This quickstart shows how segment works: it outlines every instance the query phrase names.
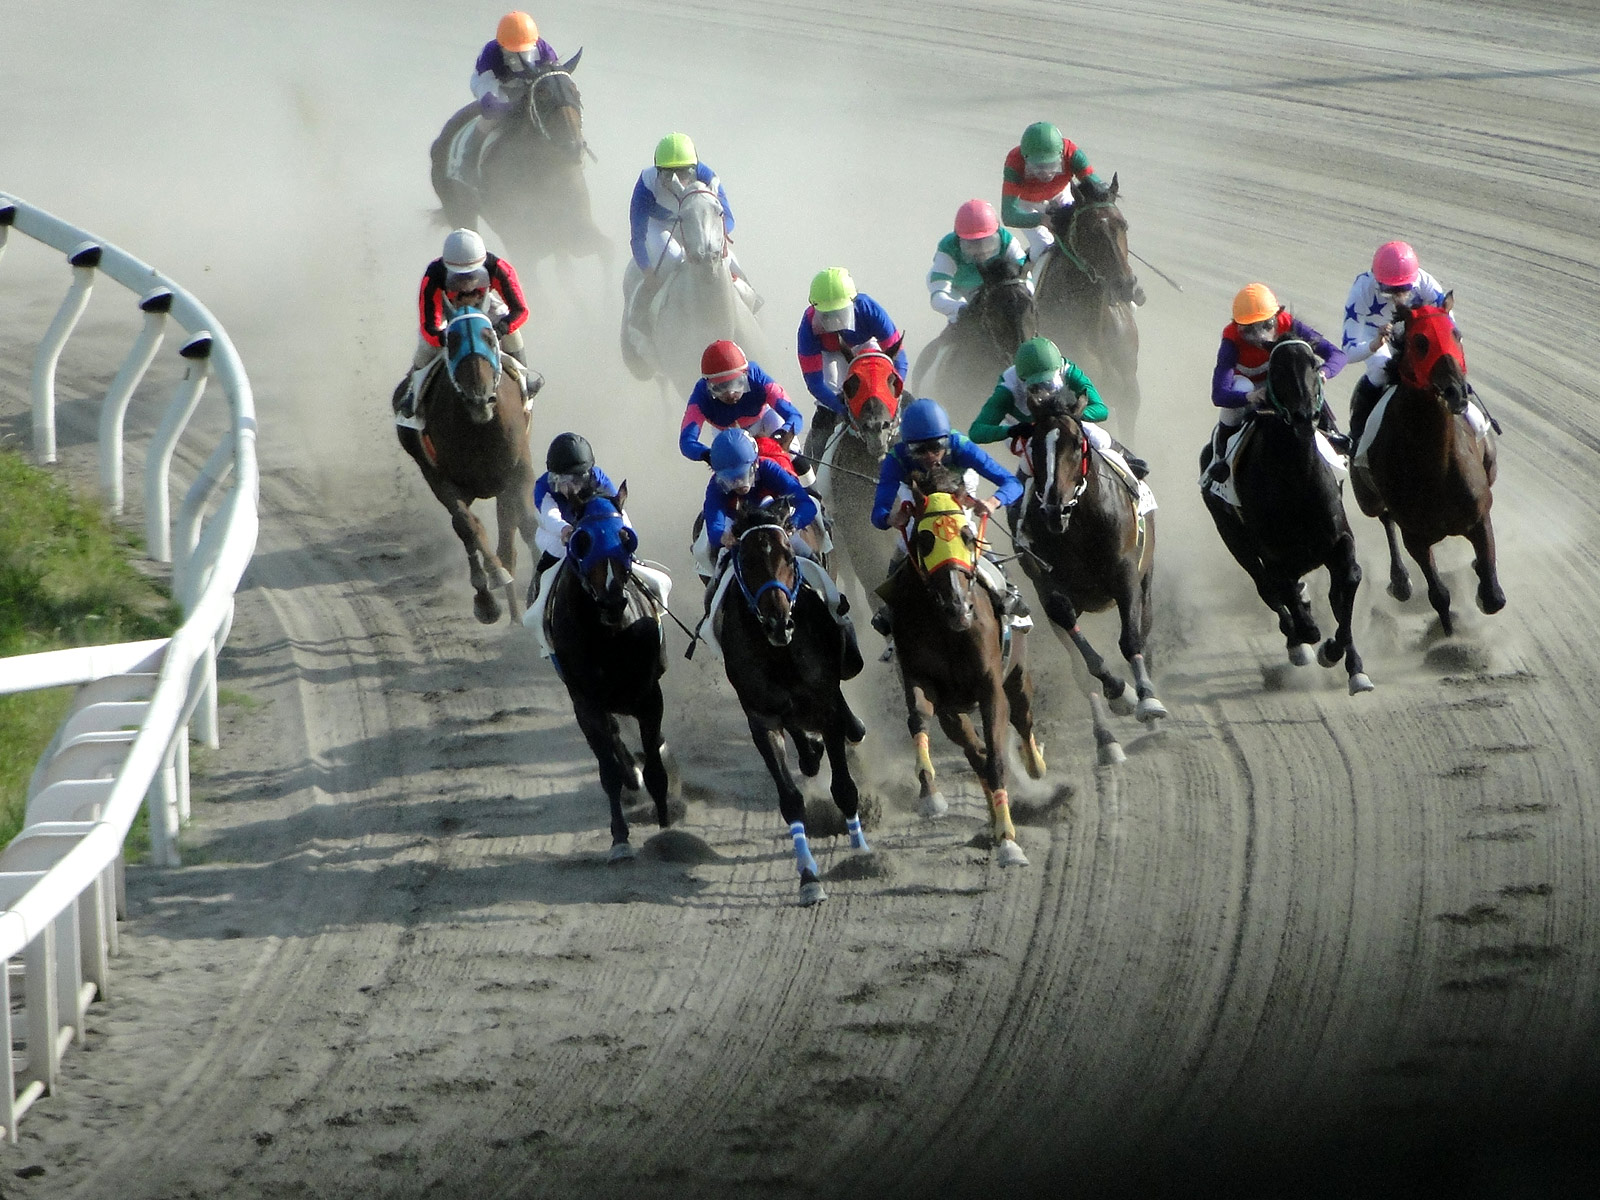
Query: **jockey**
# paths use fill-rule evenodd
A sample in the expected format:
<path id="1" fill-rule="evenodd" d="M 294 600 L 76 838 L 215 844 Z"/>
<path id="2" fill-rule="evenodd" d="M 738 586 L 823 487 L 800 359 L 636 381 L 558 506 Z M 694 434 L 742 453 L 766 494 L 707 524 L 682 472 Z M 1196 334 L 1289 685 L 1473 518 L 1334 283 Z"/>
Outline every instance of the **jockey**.
<path id="1" fill-rule="evenodd" d="M 1097 200 L 1110 194 L 1106 184 L 1097 176 L 1084 151 L 1065 137 L 1056 125 L 1038 121 L 1024 129 L 1019 143 L 1006 156 L 1003 172 L 1001 218 L 1005 226 L 1020 229 L 1027 243 L 1029 262 L 1036 263 L 1054 240 L 1049 224 L 1052 213 L 1072 206 L 1071 184 L 1077 179 Z"/>
<path id="2" fill-rule="evenodd" d="M 1002 227 L 993 208 L 986 200 L 972 199 L 961 205 L 955 216 L 954 230 L 939 241 L 927 279 L 931 306 L 953 325 L 983 282 L 979 267 L 999 257 L 1009 259 L 1025 270 L 1027 258 L 1021 243 Z"/>
<path id="3" fill-rule="evenodd" d="M 1010 439 L 1027 439 L 1033 430 L 1029 399 L 1046 402 L 1067 389 L 1085 402 L 1078 417 L 1091 444 L 1100 451 L 1118 450 L 1138 479 L 1146 476 L 1149 466 L 1119 444 L 1098 424 L 1108 418 L 1109 410 L 1089 377 L 1075 364 L 1065 359 L 1054 342 L 1039 336 L 1023 342 L 1012 365 L 1001 374 L 994 390 L 968 429 L 968 436 L 979 445 Z M 1018 445 L 1019 477 L 1027 477 L 1032 471 L 1031 460 L 1024 445 Z"/>
<path id="4" fill-rule="evenodd" d="M 630 240 L 632 260 L 625 272 L 625 328 L 632 329 L 638 325 L 637 316 L 647 313 L 651 300 L 673 268 L 683 261 L 685 251 L 673 231 L 681 200 L 690 190 L 705 189 L 714 192 L 723 212 L 723 228 L 729 239 L 728 259 L 734 285 L 753 313 L 760 308 L 762 301 L 749 284 L 730 244 L 735 221 L 723 186 L 715 172 L 699 159 L 692 140 L 684 133 L 671 133 L 657 142 L 652 166 L 641 172 L 633 191 L 630 206 Z"/>
<path id="5" fill-rule="evenodd" d="M 566 431 L 550 442 L 546 457 L 546 472 L 536 480 L 533 491 L 538 526 L 534 543 L 542 553 L 535 569 L 535 586 L 524 621 L 539 635 L 545 658 L 551 655 L 548 646 L 544 644 L 543 615 L 551 589 L 548 585 L 550 572 L 559 566 L 566 553 L 566 544 L 586 503 L 597 495 L 617 499 L 618 489 L 596 464 L 590 443 L 580 435 Z"/>
<path id="6" fill-rule="evenodd" d="M 1322 363 L 1318 371 L 1324 380 L 1333 378 L 1345 365 L 1346 355 L 1310 326 L 1292 316 L 1264 283 L 1249 283 L 1235 295 L 1232 306 L 1233 319 L 1223 330 L 1213 377 L 1212 399 L 1220 414 L 1212 438 L 1212 457 L 1205 481 L 1220 483 L 1228 478 L 1227 454 L 1229 442 L 1251 413 L 1264 405 L 1266 394 L 1266 374 L 1272 346 L 1285 336 L 1308 342 Z M 1337 448 L 1343 448 L 1332 409 L 1324 399 L 1317 425 Z"/>
<path id="7" fill-rule="evenodd" d="M 687 459 L 709 462 L 710 450 L 700 439 L 702 429 L 707 423 L 719 431 L 738 426 L 755 438 L 760 457 L 769 458 L 791 474 L 799 475 L 788 448 L 803 426 L 803 419 L 783 390 L 757 363 L 749 362 L 740 347 L 732 341 L 722 340 L 711 343 L 701 356 L 702 377 L 695 386 L 688 401 L 680 430 L 680 450 Z"/>
<path id="8" fill-rule="evenodd" d="M 1391 335 L 1399 306 L 1442 305 L 1446 294 L 1439 282 L 1420 267 L 1416 253 L 1409 244 L 1395 240 L 1378 247 L 1369 270 L 1361 273 L 1353 282 L 1345 305 L 1342 344 L 1348 362 L 1368 364 L 1351 397 L 1350 439 L 1357 448 L 1368 417 L 1388 384 L 1388 366 L 1394 352 Z"/>
<path id="9" fill-rule="evenodd" d="M 907 555 L 904 533 L 912 515 L 909 484 L 923 480 L 935 467 L 942 466 L 959 472 L 974 471 L 998 488 L 993 498 L 974 501 L 992 513 L 1017 501 L 1023 492 L 1023 483 L 972 441 L 951 429 L 948 414 L 932 399 L 916 399 L 902 413 L 899 440 L 882 462 L 870 520 L 876 528 L 901 530 L 888 570 L 891 576 Z M 977 559 L 977 574 L 995 600 L 1000 611 L 1020 628 L 1031 624 L 1027 607 L 1018 589 L 986 552 Z M 873 627 L 888 638 L 892 628 L 887 604 L 873 616 Z M 885 660 L 892 655 L 892 645 L 884 654 Z"/>
<path id="10" fill-rule="evenodd" d="M 486 131 L 497 127 L 524 98 L 533 78 L 541 68 L 560 63 L 556 52 L 540 35 L 535 21 L 525 12 L 513 11 L 502 17 L 498 24 L 496 37 L 485 45 L 477 60 L 470 86 L 480 108 L 479 129 Z"/>
<path id="11" fill-rule="evenodd" d="M 903 346 L 904 335 L 874 298 L 858 292 L 846 268 L 832 266 L 818 273 L 811 282 L 808 307 L 801 318 L 797 338 L 797 354 L 806 385 L 817 405 L 805 446 L 805 457 L 814 460 L 822 454 L 845 405 L 838 392 L 853 353 L 870 342 L 891 358 L 902 380 L 908 375 L 908 361 Z"/>
<path id="12" fill-rule="evenodd" d="M 733 427 L 720 432 L 711 445 L 708 460 L 714 472 L 705 492 L 701 526 L 691 551 L 700 577 L 709 583 L 719 576 L 724 564 L 722 551 L 734 547 L 733 522 L 741 506 L 785 499 L 792 504 L 792 526 L 797 531 L 811 526 L 821 516 L 818 504 L 793 475 L 774 460 L 760 455 L 754 438 L 742 428 Z M 811 547 L 802 539 L 795 539 L 795 552 L 812 558 Z M 708 603 L 713 589 L 707 588 Z"/>
<path id="13" fill-rule="evenodd" d="M 430 365 L 442 352 L 445 328 L 452 310 L 465 303 L 480 308 L 493 321 L 501 350 L 526 366 L 524 341 L 520 330 L 529 314 L 515 271 L 507 260 L 486 251 L 482 238 L 477 232 L 465 228 L 452 231 L 445 240 L 442 255 L 426 267 L 419 291 L 420 331 L 409 384 L 396 413 L 396 424 L 419 430 L 422 426 L 414 411 L 419 389 Z"/>

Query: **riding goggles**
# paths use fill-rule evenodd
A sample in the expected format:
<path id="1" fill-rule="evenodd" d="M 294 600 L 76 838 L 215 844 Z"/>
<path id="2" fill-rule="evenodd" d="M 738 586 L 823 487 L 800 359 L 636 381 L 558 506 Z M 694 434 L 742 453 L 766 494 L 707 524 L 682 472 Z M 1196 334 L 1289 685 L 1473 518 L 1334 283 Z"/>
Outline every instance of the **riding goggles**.
<path id="1" fill-rule="evenodd" d="M 756 467 L 754 463 L 735 467 L 725 468 L 716 472 L 714 477 L 719 487 L 726 492 L 745 492 L 752 488 L 755 480 Z"/>
<path id="2" fill-rule="evenodd" d="M 715 398 L 727 402 L 732 402 L 745 394 L 749 389 L 747 374 L 741 373 L 731 378 L 718 380 L 714 382 L 708 381 L 708 389 Z"/>
<path id="3" fill-rule="evenodd" d="M 571 497 L 580 494 L 588 482 L 589 472 L 585 471 L 570 473 L 551 473 L 550 478 L 551 489 L 559 495 Z"/>
<path id="4" fill-rule="evenodd" d="M 1048 399 L 1058 394 L 1061 389 L 1061 381 L 1054 372 L 1049 378 L 1029 381 L 1025 385 L 1028 397 L 1039 400 Z"/>
<path id="5" fill-rule="evenodd" d="M 855 309 L 853 303 L 842 308 L 829 311 L 818 310 L 815 315 L 814 324 L 819 331 L 830 333 L 836 333 L 853 330 L 855 326 Z"/>
<path id="6" fill-rule="evenodd" d="M 998 233 L 983 238 L 969 239 L 961 239 L 960 244 L 962 254 L 969 262 L 978 263 L 985 262 L 994 256 L 1000 250 L 1001 240 Z"/>
<path id="7" fill-rule="evenodd" d="M 907 447 L 908 452 L 914 456 L 923 457 L 944 453 L 948 449 L 949 441 L 948 437 L 937 437 L 939 438 L 925 439 L 909 443 Z"/>

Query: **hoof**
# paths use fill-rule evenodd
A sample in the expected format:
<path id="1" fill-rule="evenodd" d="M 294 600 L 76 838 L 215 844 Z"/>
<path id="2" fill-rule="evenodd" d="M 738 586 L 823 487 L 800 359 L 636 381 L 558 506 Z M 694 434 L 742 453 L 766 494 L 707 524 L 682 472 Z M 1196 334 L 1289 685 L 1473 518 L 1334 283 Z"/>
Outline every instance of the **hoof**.
<path id="1" fill-rule="evenodd" d="M 801 884 L 798 905 L 805 907 L 813 906 L 827 900 L 827 895 L 820 881 L 811 881 Z"/>
<path id="2" fill-rule="evenodd" d="M 1139 721 L 1146 723 L 1151 723 L 1169 717 L 1168 711 L 1159 699 L 1154 696 L 1150 696 L 1140 700 L 1136 710 L 1136 715 Z"/>
<path id="3" fill-rule="evenodd" d="M 1097 757 L 1099 765 L 1106 766 L 1116 766 L 1126 763 L 1126 755 L 1119 743 L 1113 740 L 1101 743 L 1098 747 Z"/>
<path id="4" fill-rule="evenodd" d="M 613 864 L 632 861 L 636 856 L 636 852 L 633 846 L 627 841 L 613 843 L 608 856 L 608 862 Z"/>
<path id="5" fill-rule="evenodd" d="M 1314 653 L 1311 644 L 1299 643 L 1288 646 L 1288 655 L 1290 662 L 1297 667 L 1309 665 L 1313 661 Z"/>
<path id="6" fill-rule="evenodd" d="M 1343 659 L 1342 651 L 1336 656 L 1331 655 L 1329 651 L 1332 641 L 1320 644 L 1316 653 L 1317 664 L 1325 668 L 1330 668 Z"/>
<path id="7" fill-rule="evenodd" d="M 496 624 L 500 617 L 500 605 L 489 592 L 479 592 L 474 596 L 473 609 L 475 618 L 482 624 L 489 625 Z"/>
<path id="8" fill-rule="evenodd" d="M 1505 596 L 1501 593 L 1486 597 L 1480 592 L 1477 597 L 1477 605 L 1481 612 L 1487 615 L 1492 615 L 1502 610 L 1506 604 Z"/>
<path id="9" fill-rule="evenodd" d="M 1354 695 L 1373 691 L 1376 687 L 1369 677 L 1363 672 L 1358 672 L 1349 676 L 1349 694 Z"/>
<path id="10" fill-rule="evenodd" d="M 948 804 L 940 792 L 936 791 L 920 799 L 918 807 L 918 811 L 921 816 L 932 819 L 944 816 L 948 811 Z"/>
<path id="11" fill-rule="evenodd" d="M 490 587 L 495 588 L 505 587 L 513 583 L 514 579 L 513 575 L 502 566 L 494 567 L 489 573 L 488 578 Z"/>
<path id="12" fill-rule="evenodd" d="M 1027 857 L 1017 842 L 1012 839 L 1002 839 L 998 844 L 996 850 L 996 857 L 1001 867 L 1020 866 L 1029 865 Z"/>
<path id="13" fill-rule="evenodd" d="M 1411 599 L 1413 592 L 1412 584 L 1409 579 L 1401 580 L 1391 579 L 1386 592 L 1398 602 L 1405 603 Z"/>
<path id="14" fill-rule="evenodd" d="M 1119 692 L 1113 695 L 1108 689 L 1106 693 L 1107 702 L 1112 713 L 1119 716 L 1125 716 L 1132 715 L 1135 711 L 1134 701 L 1130 697 L 1130 690 L 1125 683 Z"/>

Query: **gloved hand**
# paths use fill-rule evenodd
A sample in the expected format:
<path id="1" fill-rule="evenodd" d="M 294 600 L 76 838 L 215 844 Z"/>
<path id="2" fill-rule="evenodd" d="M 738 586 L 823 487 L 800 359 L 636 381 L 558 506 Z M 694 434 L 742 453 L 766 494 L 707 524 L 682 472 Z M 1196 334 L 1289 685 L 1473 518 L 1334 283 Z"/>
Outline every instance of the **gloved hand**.
<path id="1" fill-rule="evenodd" d="M 1035 427 L 1033 422 L 1019 422 L 1010 427 L 1008 432 L 1013 439 L 1028 439 L 1033 435 Z"/>
<path id="2" fill-rule="evenodd" d="M 495 331 L 498 338 L 503 339 L 510 335 L 510 323 L 509 316 L 496 321 L 494 325 Z"/>
<path id="3" fill-rule="evenodd" d="M 710 452 L 709 447 L 702 443 L 695 445 L 693 458 L 698 461 L 709 462 L 710 456 Z"/>

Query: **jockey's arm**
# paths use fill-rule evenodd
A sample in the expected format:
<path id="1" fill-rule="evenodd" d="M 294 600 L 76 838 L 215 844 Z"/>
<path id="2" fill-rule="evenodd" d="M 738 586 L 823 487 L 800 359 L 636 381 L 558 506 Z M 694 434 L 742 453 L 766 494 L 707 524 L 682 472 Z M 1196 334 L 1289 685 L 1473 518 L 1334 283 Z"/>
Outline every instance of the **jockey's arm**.
<path id="1" fill-rule="evenodd" d="M 693 461 L 709 461 L 710 450 L 700 439 L 700 433 L 706 419 L 702 410 L 700 392 L 707 387 L 702 380 L 697 383 L 689 401 L 680 427 L 679 448 L 684 457 Z"/>
<path id="2" fill-rule="evenodd" d="M 844 411 L 844 405 L 838 393 L 827 384 L 825 352 L 807 317 L 803 315 L 797 335 L 797 358 L 807 390 L 818 406 L 842 415 Z"/>
<path id="3" fill-rule="evenodd" d="M 765 484 L 776 494 L 782 495 L 790 501 L 793 507 L 793 524 L 796 529 L 808 527 L 817 520 L 819 513 L 816 502 L 799 482 L 797 478 L 769 459 L 763 459 L 758 461 L 758 484 Z"/>
<path id="4" fill-rule="evenodd" d="M 930 294 L 930 303 L 936 312 L 953 319 L 965 307 L 966 299 L 955 293 L 953 280 L 960 266 L 942 241 L 933 258 L 927 278 L 927 287 Z"/>
<path id="5" fill-rule="evenodd" d="M 1065 372 L 1065 381 L 1068 388 L 1077 396 L 1085 401 L 1079 420 L 1094 422 L 1103 422 L 1109 417 L 1108 408 L 1092 381 L 1075 363 L 1068 363 Z"/>
<path id="6" fill-rule="evenodd" d="M 890 518 L 898 492 L 904 480 L 904 472 L 897 456 L 892 451 L 882 463 L 870 518 L 872 526 L 885 531 L 890 528 Z"/>
<path id="7" fill-rule="evenodd" d="M 986 444 L 1002 441 L 1009 437 L 1011 428 L 1022 418 L 1017 412 L 1012 391 L 1002 379 L 996 386 L 969 427 L 968 436 L 973 443 Z"/>
<path id="8" fill-rule="evenodd" d="M 1217 408 L 1238 409 L 1246 406 L 1248 396 L 1254 387 L 1253 381 L 1237 373 L 1238 353 L 1236 344 L 1228 338 L 1223 338 L 1219 347 L 1212 385 L 1212 402 Z"/>
<path id="9" fill-rule="evenodd" d="M 443 291 L 435 282 L 431 270 L 424 275 L 419 291 L 420 333 L 424 340 L 436 347 L 442 346 L 445 322 L 443 313 L 444 297 Z"/>
<path id="10" fill-rule="evenodd" d="M 908 374 L 909 366 L 904 346 L 904 336 L 883 307 L 870 297 L 859 294 L 856 301 L 857 334 L 862 340 L 873 339 L 877 341 L 880 349 L 891 357 L 903 381 Z"/>
<path id="11" fill-rule="evenodd" d="M 491 287 L 493 293 L 497 294 L 506 306 L 505 330 L 508 334 L 517 330 L 528 320 L 529 312 L 516 272 L 507 259 L 491 255 L 488 261 Z M 492 319 L 498 322 L 500 318 L 490 314 Z"/>
<path id="12" fill-rule="evenodd" d="M 1019 479 L 985 451 L 967 439 L 958 435 L 952 435 L 948 460 L 953 467 L 975 470 L 997 488 L 996 497 L 1001 505 L 1009 506 L 1022 495 L 1023 486 Z"/>
<path id="13" fill-rule="evenodd" d="M 536 547 L 541 551 L 559 558 L 565 555 L 565 534 L 570 525 L 560 512 L 554 493 L 548 490 L 545 477 L 541 477 L 535 491 L 538 526 L 535 538 Z"/>
<path id="14" fill-rule="evenodd" d="M 635 187 L 630 204 L 630 245 L 634 260 L 641 270 L 648 272 L 652 266 L 647 245 L 647 237 L 651 215 L 656 206 L 653 196 L 642 175 Z"/>

